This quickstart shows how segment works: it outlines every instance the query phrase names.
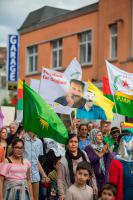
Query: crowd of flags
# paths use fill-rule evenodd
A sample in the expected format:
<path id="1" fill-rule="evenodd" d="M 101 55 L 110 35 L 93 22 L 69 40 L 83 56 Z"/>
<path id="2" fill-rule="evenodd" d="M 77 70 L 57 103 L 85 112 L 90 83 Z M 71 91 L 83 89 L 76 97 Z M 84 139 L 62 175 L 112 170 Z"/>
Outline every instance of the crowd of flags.
<path id="1" fill-rule="evenodd" d="M 68 138 L 68 133 L 66 128 L 62 121 L 55 112 L 50 106 L 39 94 L 29 87 L 26 83 L 19 80 L 18 83 L 18 94 L 17 113 L 17 117 L 23 114 L 23 119 L 24 129 L 36 133 L 40 137 L 46 137 L 51 138 L 55 140 L 60 143 L 65 144 Z M 105 112 L 108 120 L 113 121 L 114 113 L 118 113 L 122 115 L 127 116 L 133 118 L 133 74 L 122 70 L 116 67 L 107 61 L 105 61 L 107 66 L 108 78 L 103 76 L 103 92 L 99 89 L 88 79 L 88 90 L 94 94 L 94 100 L 95 104 L 101 107 Z M 82 70 L 80 65 L 76 59 L 74 58 L 64 73 L 68 79 L 74 78 L 80 80 L 82 79 Z M 0 109 L 0 127 L 2 127 L 3 115 Z M 124 124 L 125 128 L 133 128 L 133 124 Z"/>

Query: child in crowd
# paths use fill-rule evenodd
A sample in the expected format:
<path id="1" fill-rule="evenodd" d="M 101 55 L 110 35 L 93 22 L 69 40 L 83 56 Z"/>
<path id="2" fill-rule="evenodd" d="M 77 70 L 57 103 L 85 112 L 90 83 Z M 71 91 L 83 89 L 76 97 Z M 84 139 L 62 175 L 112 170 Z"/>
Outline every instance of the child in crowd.
<path id="1" fill-rule="evenodd" d="M 79 163 L 76 169 L 75 179 L 75 183 L 70 186 L 66 193 L 66 195 L 65 200 L 93 200 L 93 190 L 89 185 L 88 187 L 87 183 L 90 179 L 92 174 L 91 167 L 89 163 L 85 161 L 83 161 Z"/>
<path id="2" fill-rule="evenodd" d="M 115 185 L 111 184 L 112 183 L 108 183 L 104 185 L 102 189 L 101 198 L 98 200 L 115 200 L 116 194 L 116 189 Z"/>

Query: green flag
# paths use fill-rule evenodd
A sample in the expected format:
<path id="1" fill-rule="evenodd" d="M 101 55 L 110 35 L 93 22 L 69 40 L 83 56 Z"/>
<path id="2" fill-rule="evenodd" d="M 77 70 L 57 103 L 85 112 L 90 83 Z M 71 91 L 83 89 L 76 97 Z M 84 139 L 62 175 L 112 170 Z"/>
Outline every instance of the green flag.
<path id="1" fill-rule="evenodd" d="M 34 133 L 38 136 L 44 138 L 50 138 L 62 144 L 64 144 L 66 143 L 68 138 L 68 134 L 67 130 L 65 126 L 61 120 L 51 107 L 45 102 L 43 98 L 27 85 L 25 84 L 27 83 L 23 83 L 23 116 L 24 130 L 28 131 L 32 131 Z"/>
<path id="2" fill-rule="evenodd" d="M 107 78 L 105 77 L 103 77 L 103 92 L 105 96 L 113 102 L 114 102 L 114 100 L 115 98 L 115 102 L 117 110 L 116 110 L 114 105 L 113 112 L 116 113 L 116 112 L 122 115 L 127 116 L 132 118 L 133 116 L 133 96 L 129 95 L 131 96 L 118 92 L 116 92 L 118 93 L 114 95 L 114 98 L 113 96 L 110 89 L 109 84 L 109 82 Z"/>

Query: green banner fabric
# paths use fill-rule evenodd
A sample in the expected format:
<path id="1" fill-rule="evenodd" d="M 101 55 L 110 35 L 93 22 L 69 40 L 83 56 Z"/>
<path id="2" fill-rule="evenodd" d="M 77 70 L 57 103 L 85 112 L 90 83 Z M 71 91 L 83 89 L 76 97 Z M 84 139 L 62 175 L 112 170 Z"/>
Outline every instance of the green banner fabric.
<path id="1" fill-rule="evenodd" d="M 44 99 L 32 89 L 24 82 L 23 85 L 23 116 L 24 130 L 33 132 L 34 133 L 39 137 L 44 138 L 50 138 L 62 144 L 66 144 L 67 142 L 68 137 L 68 133 L 66 128 L 62 121 L 50 106 L 46 103 Z"/>

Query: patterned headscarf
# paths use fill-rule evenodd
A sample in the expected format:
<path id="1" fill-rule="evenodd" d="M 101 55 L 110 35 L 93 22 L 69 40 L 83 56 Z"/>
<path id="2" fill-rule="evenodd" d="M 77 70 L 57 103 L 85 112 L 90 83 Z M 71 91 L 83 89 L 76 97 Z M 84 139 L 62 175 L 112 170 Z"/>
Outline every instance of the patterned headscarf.
<path id="1" fill-rule="evenodd" d="M 100 152 L 101 152 L 104 146 L 104 144 L 103 143 L 99 144 L 98 145 L 97 141 L 96 137 L 97 139 L 97 134 L 102 131 L 98 130 L 100 129 L 92 129 L 90 133 L 91 143 L 92 148 L 97 151 Z M 105 173 L 105 171 L 104 160 L 102 156 L 99 160 L 100 164 L 100 169 L 99 170 L 103 172 L 104 175 Z"/>
<path id="2" fill-rule="evenodd" d="M 133 161 L 133 135 L 125 135 L 127 136 L 123 136 L 120 141 L 118 154 L 119 154 L 117 157 L 117 159 L 121 159 L 127 161 Z"/>
<path id="3" fill-rule="evenodd" d="M 90 132 L 89 137 L 90 135 L 90 140 L 92 144 L 96 144 L 96 136 L 100 130 L 98 129 L 92 129 Z"/>

